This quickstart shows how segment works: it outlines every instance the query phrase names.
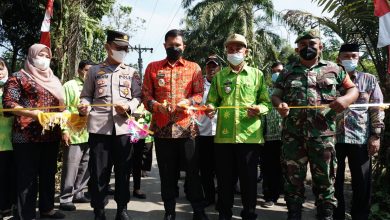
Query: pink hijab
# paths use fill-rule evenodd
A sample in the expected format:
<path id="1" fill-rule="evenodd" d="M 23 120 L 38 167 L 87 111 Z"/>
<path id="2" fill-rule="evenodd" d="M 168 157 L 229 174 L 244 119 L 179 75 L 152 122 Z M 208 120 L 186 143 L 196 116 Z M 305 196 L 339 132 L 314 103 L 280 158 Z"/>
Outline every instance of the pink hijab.
<path id="1" fill-rule="evenodd" d="M 37 83 L 44 88 L 50 92 L 54 97 L 58 99 L 61 106 L 64 105 L 64 93 L 62 85 L 58 78 L 54 74 L 50 67 L 45 70 L 41 70 L 37 68 L 33 65 L 33 59 L 36 58 L 41 51 L 46 48 L 49 52 L 50 60 L 52 57 L 51 50 L 46 45 L 40 44 L 33 44 L 29 49 L 27 58 L 25 62 L 24 69 L 21 70 L 31 78 Z"/>

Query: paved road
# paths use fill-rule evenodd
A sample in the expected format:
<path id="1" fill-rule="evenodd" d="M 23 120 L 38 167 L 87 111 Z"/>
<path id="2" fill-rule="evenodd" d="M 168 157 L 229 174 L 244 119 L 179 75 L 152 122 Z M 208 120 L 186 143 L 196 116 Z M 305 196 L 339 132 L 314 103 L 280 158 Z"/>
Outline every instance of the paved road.
<path id="1" fill-rule="evenodd" d="M 147 196 L 147 200 L 142 200 L 134 198 L 132 200 L 128 205 L 129 214 L 133 217 L 134 220 L 162 220 L 164 213 L 163 205 L 161 201 L 160 188 L 160 183 L 157 165 L 154 159 L 152 171 L 150 173 L 149 177 L 142 179 L 141 186 L 142 190 L 146 192 Z M 279 199 L 278 204 L 271 208 L 266 209 L 261 207 L 263 201 L 261 193 L 261 184 L 259 184 L 258 193 L 258 203 L 257 207 L 258 219 L 271 220 L 277 220 L 286 219 L 286 214 L 287 210 L 283 198 Z M 184 183 L 180 180 L 180 195 L 177 201 L 177 220 L 192 220 L 191 206 L 185 198 L 182 185 Z M 77 211 L 71 212 L 65 212 L 67 220 L 86 220 L 93 219 L 93 212 L 89 204 L 77 204 Z M 315 220 L 315 208 L 312 193 L 310 187 L 306 187 L 307 202 L 304 204 L 303 217 L 304 220 Z M 115 219 L 116 204 L 112 197 L 111 197 L 106 209 L 108 219 Z M 234 207 L 233 206 L 234 219 L 241 219 L 239 216 L 242 206 L 241 205 L 240 197 L 236 195 Z M 208 207 L 206 210 L 210 220 L 214 220 L 218 219 L 218 214 L 213 207 Z M 60 204 L 56 203 L 57 207 Z"/>

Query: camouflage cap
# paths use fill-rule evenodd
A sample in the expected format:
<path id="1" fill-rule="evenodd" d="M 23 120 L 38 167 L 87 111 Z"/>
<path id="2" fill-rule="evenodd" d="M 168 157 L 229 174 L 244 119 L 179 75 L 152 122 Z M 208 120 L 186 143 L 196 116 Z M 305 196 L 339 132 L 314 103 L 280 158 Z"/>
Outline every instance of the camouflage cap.
<path id="1" fill-rule="evenodd" d="M 300 40 L 305 39 L 312 39 L 316 38 L 320 39 L 320 34 L 318 30 L 314 29 L 309 29 L 311 30 L 307 30 L 300 33 L 297 38 L 295 42 L 296 43 L 298 43 Z"/>

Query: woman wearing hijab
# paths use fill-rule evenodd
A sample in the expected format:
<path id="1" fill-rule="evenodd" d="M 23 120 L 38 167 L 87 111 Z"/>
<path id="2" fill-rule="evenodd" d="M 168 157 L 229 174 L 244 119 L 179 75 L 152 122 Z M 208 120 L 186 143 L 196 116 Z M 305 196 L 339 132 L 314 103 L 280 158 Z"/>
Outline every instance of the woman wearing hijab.
<path id="1" fill-rule="evenodd" d="M 36 218 L 35 213 L 37 194 L 39 190 L 39 204 L 40 218 L 61 219 L 65 217 L 62 213 L 54 210 L 55 176 L 58 150 L 61 137 L 61 131 L 58 126 L 46 131 L 42 134 L 42 127 L 37 119 L 40 112 L 57 112 L 61 109 L 45 109 L 43 110 L 20 110 L 12 112 L 15 116 L 12 131 L 12 143 L 14 151 L 17 171 L 16 177 L 17 185 L 17 206 L 18 216 L 20 220 L 30 220 Z M 63 106 L 64 100 L 64 94 L 62 86 L 59 80 L 50 68 L 50 61 L 52 57 L 51 51 L 47 46 L 40 44 L 34 44 L 29 49 L 24 68 L 10 76 L 4 88 L 3 101 L 3 107 L 13 109 L 52 106 Z"/>
<path id="2" fill-rule="evenodd" d="M 13 205 L 15 201 L 14 172 L 14 165 L 12 146 L 11 140 L 12 118 L 5 117 L 1 111 L 0 114 L 0 179 L 1 177 L 0 186 L 0 220 L 7 216 L 11 214 L 12 205 Z M 8 78 L 8 69 L 5 60 L 2 58 L 0 58 L 0 110 L 1 108 L 1 99 L 3 92 L 4 85 Z"/>

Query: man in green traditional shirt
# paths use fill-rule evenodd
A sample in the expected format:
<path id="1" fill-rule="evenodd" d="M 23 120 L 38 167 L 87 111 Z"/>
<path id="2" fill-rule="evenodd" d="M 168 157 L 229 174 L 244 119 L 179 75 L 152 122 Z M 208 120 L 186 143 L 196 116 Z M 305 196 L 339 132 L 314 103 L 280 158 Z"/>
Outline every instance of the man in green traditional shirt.
<path id="1" fill-rule="evenodd" d="M 215 139 L 216 174 L 218 183 L 218 200 L 217 205 L 219 213 L 219 219 L 231 219 L 234 196 L 233 188 L 238 174 L 241 186 L 241 193 L 243 208 L 241 215 L 243 219 L 256 219 L 257 215 L 255 211 L 256 207 L 257 191 L 257 167 L 259 155 L 260 144 L 264 143 L 261 121 L 260 117 L 268 112 L 270 105 L 270 101 L 263 74 L 260 70 L 248 66 L 244 60 L 248 53 L 247 42 L 244 36 L 237 34 L 233 34 L 226 40 L 225 44 L 229 66 L 223 69 L 215 75 L 212 81 L 206 104 L 208 107 L 208 113 L 210 117 L 214 115 L 216 108 L 218 108 L 218 118 Z"/>
<path id="2" fill-rule="evenodd" d="M 61 179 L 61 185 L 60 204 L 59 209 L 66 211 L 72 211 L 76 210 L 76 206 L 72 203 L 88 203 L 91 201 L 84 196 L 83 189 L 86 188 L 89 178 L 88 168 L 89 156 L 88 137 L 88 133 L 86 129 L 76 134 L 67 129 L 63 131 L 63 139 L 65 146 L 63 153 L 63 167 Z M 89 69 L 93 64 L 89 61 L 84 60 L 79 63 L 78 72 L 78 76 L 74 79 L 67 82 L 63 85 L 65 94 L 65 105 L 68 105 L 67 110 L 73 113 L 78 113 L 77 106 L 80 102 L 80 94 L 87 74 Z"/>
<path id="3" fill-rule="evenodd" d="M 304 201 L 304 182 L 306 175 L 308 162 L 310 162 L 310 168 L 313 182 L 312 186 L 316 199 L 318 219 L 323 220 L 332 220 L 333 209 L 337 204 L 334 194 L 334 186 L 336 163 L 335 146 L 336 112 L 341 112 L 357 99 L 358 92 L 353 83 L 342 67 L 334 63 L 319 59 L 323 47 L 317 30 L 309 30 L 300 34 L 296 40 L 297 46 L 296 51 L 300 56 L 300 61 L 286 66 L 284 70 L 278 77 L 275 84 L 272 99 L 273 104 L 284 118 L 282 136 L 282 168 L 284 173 L 285 185 L 284 189 L 288 210 L 288 220 L 300 220 L 302 205 Z M 346 90 L 346 94 L 340 97 L 336 96 L 342 87 Z M 328 105 L 330 108 L 316 108 L 316 106 Z"/>

